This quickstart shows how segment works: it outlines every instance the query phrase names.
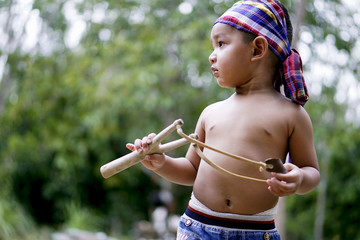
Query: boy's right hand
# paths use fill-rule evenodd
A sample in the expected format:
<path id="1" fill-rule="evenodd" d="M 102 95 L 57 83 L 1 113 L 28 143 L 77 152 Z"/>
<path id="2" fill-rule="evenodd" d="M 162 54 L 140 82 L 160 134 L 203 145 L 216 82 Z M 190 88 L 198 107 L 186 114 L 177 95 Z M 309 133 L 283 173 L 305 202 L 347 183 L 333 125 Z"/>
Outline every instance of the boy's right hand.
<path id="1" fill-rule="evenodd" d="M 143 139 L 136 139 L 134 143 L 134 144 L 129 143 L 125 145 L 129 150 L 133 151 L 137 151 L 139 153 L 145 153 L 149 150 L 149 146 L 152 142 L 154 138 L 157 135 L 154 133 L 152 133 L 147 136 L 143 137 Z M 154 171 L 161 168 L 164 165 L 165 161 L 165 154 L 161 153 L 163 154 L 156 154 L 146 155 L 144 159 L 140 162 L 148 169 Z"/>

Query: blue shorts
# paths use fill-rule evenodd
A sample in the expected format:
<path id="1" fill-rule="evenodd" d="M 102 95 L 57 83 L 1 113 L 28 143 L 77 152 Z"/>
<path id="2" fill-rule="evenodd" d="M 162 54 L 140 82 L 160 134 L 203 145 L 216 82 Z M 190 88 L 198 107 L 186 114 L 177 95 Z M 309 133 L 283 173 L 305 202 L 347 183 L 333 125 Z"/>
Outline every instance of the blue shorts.
<path id="1" fill-rule="evenodd" d="M 280 240 L 280 236 L 275 226 L 274 221 L 253 221 L 219 218 L 199 212 L 189 206 L 180 221 L 177 233 L 177 240 L 196 240 L 194 239 L 203 240 L 212 239 L 231 240 Z"/>

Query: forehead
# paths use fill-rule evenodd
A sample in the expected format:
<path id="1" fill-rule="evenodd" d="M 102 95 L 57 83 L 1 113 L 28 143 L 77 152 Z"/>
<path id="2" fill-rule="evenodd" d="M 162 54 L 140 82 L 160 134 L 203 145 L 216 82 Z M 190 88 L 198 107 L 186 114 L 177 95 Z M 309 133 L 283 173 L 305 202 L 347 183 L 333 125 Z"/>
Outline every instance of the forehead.
<path id="1" fill-rule="evenodd" d="M 222 23 L 218 23 L 214 25 L 211 31 L 211 36 L 210 34 L 211 39 L 222 37 L 230 36 L 234 34 L 240 34 L 240 31 L 233 27 L 229 25 Z"/>

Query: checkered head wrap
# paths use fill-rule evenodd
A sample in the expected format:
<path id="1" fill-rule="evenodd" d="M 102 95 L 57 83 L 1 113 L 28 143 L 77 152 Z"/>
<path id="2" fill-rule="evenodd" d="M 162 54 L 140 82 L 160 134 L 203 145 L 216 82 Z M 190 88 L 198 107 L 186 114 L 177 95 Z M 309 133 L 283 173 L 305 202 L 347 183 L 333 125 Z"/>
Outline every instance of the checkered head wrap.
<path id="1" fill-rule="evenodd" d="M 268 42 L 270 50 L 279 58 L 282 63 L 282 67 L 274 84 L 275 89 L 280 91 L 280 86 L 284 84 L 285 95 L 294 102 L 304 106 L 309 97 L 302 71 L 302 63 L 300 55 L 295 49 L 291 49 L 287 34 L 287 27 L 284 13 L 281 7 L 273 0 L 247 0 L 243 1 L 239 1 L 236 3 L 219 18 L 215 21 L 214 25 L 218 23 L 224 23 L 246 32 L 265 37 Z"/>

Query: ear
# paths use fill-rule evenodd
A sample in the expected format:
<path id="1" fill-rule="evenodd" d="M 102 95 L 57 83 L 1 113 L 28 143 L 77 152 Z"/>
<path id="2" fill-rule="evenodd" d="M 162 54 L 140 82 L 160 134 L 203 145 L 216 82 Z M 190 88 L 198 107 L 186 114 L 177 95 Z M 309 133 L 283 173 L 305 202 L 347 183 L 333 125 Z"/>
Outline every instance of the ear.
<path id="1" fill-rule="evenodd" d="M 268 51 L 268 43 L 266 39 L 262 36 L 257 36 L 252 42 L 253 51 L 253 55 L 252 56 L 251 61 L 255 61 L 263 59 Z"/>

